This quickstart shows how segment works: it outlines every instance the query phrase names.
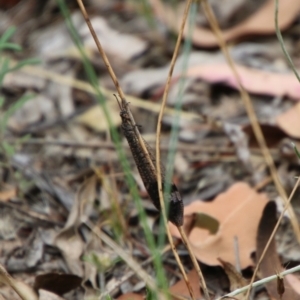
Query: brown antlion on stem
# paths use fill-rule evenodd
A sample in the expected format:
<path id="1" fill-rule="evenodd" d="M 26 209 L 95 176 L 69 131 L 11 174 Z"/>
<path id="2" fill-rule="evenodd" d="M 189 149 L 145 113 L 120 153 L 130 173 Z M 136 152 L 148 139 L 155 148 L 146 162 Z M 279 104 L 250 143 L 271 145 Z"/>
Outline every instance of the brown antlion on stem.
<path id="1" fill-rule="evenodd" d="M 139 172 L 146 189 L 155 207 L 161 212 L 161 205 L 160 205 L 158 188 L 157 173 L 155 166 L 155 158 L 152 150 L 148 144 L 144 141 L 139 132 L 137 126 L 132 117 L 130 117 L 129 108 L 129 103 L 124 100 L 120 102 L 117 98 L 120 108 L 120 114 L 122 121 L 121 128 L 128 143 Z M 170 190 L 168 195 L 164 195 L 169 199 L 169 207 L 168 220 L 177 226 L 182 226 L 183 222 L 183 203 L 182 198 L 175 184 L 170 182 Z M 165 177 L 162 173 L 162 188 L 166 187 Z M 145 146 L 143 147 L 142 142 Z"/>
<path id="2" fill-rule="evenodd" d="M 133 141 L 132 145 L 138 145 L 138 149 L 142 150 L 143 156 L 145 156 L 144 161 L 146 161 L 148 166 L 149 174 L 154 174 L 154 179 L 153 186 L 149 185 L 149 190 L 151 187 L 151 191 L 155 191 L 152 195 L 149 193 L 154 203 L 159 203 L 158 207 L 162 213 L 170 245 L 190 294 L 192 300 L 195 300 L 194 293 L 190 283 L 175 247 L 169 230 L 167 224 L 167 219 L 165 211 L 165 203 L 163 198 L 164 178 L 159 170 L 161 169 L 160 163 L 159 147 L 156 147 L 156 152 L 157 162 L 153 159 L 149 152 L 149 148 L 141 136 L 130 111 L 123 92 L 117 78 L 109 61 L 94 30 L 83 3 L 82 0 L 77 0 L 78 3 L 86 22 L 94 39 L 100 54 L 104 62 L 121 99 L 121 104 L 119 103 L 121 111 L 121 116 L 123 123 L 122 128 L 126 130 L 124 133 L 132 131 L 135 135 L 131 135 Z M 171 185 L 170 209 L 169 220 L 173 222 L 177 227 L 181 235 L 183 240 L 187 247 L 203 288 L 206 300 L 210 299 L 204 278 L 198 263 L 192 251 L 187 238 L 183 230 L 183 204 L 181 198 L 175 185 Z M 187 0 L 180 31 L 177 40 L 171 64 L 168 83 L 170 81 L 172 73 L 178 53 L 181 39 L 182 39 L 184 27 L 187 19 L 189 9 L 193 0 Z M 164 99 L 161 112 L 163 112 L 163 108 L 165 104 L 166 100 Z M 159 141 L 160 130 L 158 132 L 157 137 Z M 159 115 L 159 121 L 162 117 L 162 114 Z M 158 126 L 159 128 L 160 120 Z"/>

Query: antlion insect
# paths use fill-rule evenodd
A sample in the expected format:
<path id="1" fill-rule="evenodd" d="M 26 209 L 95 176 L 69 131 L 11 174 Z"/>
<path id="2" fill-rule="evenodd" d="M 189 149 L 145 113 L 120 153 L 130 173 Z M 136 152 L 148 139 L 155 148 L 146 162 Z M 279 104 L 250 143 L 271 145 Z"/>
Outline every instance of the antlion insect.
<path id="1" fill-rule="evenodd" d="M 158 188 L 157 173 L 155 166 L 155 158 L 152 150 L 148 144 L 144 140 L 141 136 L 135 123 L 129 110 L 129 103 L 122 99 L 120 103 L 116 96 L 120 109 L 120 114 L 122 121 L 121 128 L 128 143 L 139 172 L 146 189 L 155 207 L 160 211 L 161 209 L 160 205 Z M 171 182 L 170 187 L 170 193 L 166 196 L 169 201 L 169 209 L 168 220 L 177 226 L 182 226 L 183 222 L 183 203 L 182 198 L 175 184 Z M 162 173 L 162 185 L 163 191 L 166 184 L 164 180 L 166 177 Z"/>
<path id="2" fill-rule="evenodd" d="M 162 190 L 166 186 L 165 177 L 161 175 L 161 183 L 157 179 L 161 174 L 157 174 L 155 159 L 150 150 L 150 148 L 144 141 L 140 134 L 136 124 L 126 101 L 124 93 L 121 88 L 119 82 L 95 32 L 85 8 L 81 0 L 77 0 L 83 15 L 97 46 L 100 54 L 104 61 L 108 71 L 121 98 L 121 103 L 118 102 L 121 110 L 120 114 L 122 121 L 122 127 L 124 134 L 127 139 L 137 166 L 145 186 L 151 199 L 158 210 L 161 210 L 160 203 L 160 196 L 161 190 L 158 190 L 158 185 L 162 186 Z M 169 211 L 168 218 L 178 229 L 187 248 L 200 280 L 205 296 L 206 300 L 210 299 L 209 293 L 202 273 L 198 263 L 189 243 L 188 239 L 183 229 L 183 202 L 177 188 L 174 184 L 170 184 L 170 192 L 165 197 L 169 203 Z M 175 63 L 183 35 L 185 25 L 191 5 L 194 0 L 187 0 L 186 5 L 184 9 L 184 13 L 172 60 L 168 78 L 171 79 Z M 179 257 L 173 242 L 169 230 L 167 230 L 169 241 L 173 252 L 190 294 L 192 300 L 196 299 L 195 298 L 191 285 Z M 157 267 L 159 265 L 157 260 Z"/>

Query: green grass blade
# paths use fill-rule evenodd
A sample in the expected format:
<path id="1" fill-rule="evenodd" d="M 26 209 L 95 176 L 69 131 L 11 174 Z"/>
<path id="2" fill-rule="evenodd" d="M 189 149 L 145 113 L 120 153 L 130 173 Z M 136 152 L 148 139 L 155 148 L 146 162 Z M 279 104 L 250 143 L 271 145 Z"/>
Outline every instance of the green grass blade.
<path id="1" fill-rule="evenodd" d="M 21 51 L 22 49 L 22 47 L 16 44 L 12 43 L 4 42 L 6 43 L 1 43 L 0 46 L 0 51 L 4 50 L 8 50 Z"/>
<path id="2" fill-rule="evenodd" d="M 276 34 L 281 46 L 283 52 L 287 60 L 295 75 L 299 82 L 300 82 L 300 77 L 289 54 L 285 46 L 281 32 L 279 28 L 278 19 L 278 0 L 275 0 L 275 24 Z"/>
<path id="3" fill-rule="evenodd" d="M 13 36 L 16 31 L 16 27 L 9 27 L 0 38 L 0 48 L 1 46 L 1 45 L 5 43 Z"/>
<path id="4" fill-rule="evenodd" d="M 64 1 L 60 0 L 56 0 L 63 15 L 72 38 L 80 53 L 87 77 L 96 92 L 98 102 L 103 110 L 106 119 L 108 123 L 115 146 L 123 169 L 125 173 L 125 179 L 128 185 L 135 204 L 138 211 L 139 216 L 148 246 L 149 247 L 154 258 L 154 263 L 157 274 L 156 278 L 158 286 L 159 286 L 166 291 L 168 287 L 161 260 L 161 256 L 156 245 L 151 231 L 148 225 L 145 212 L 140 198 L 137 189 L 134 179 L 131 173 L 130 166 L 120 141 L 120 137 L 114 126 L 103 95 L 100 90 L 98 84 L 98 79 L 92 65 L 89 60 L 85 52 L 85 50 L 73 24 L 67 7 Z"/>
<path id="5" fill-rule="evenodd" d="M 1 133 L 3 133 L 7 125 L 8 119 L 18 110 L 30 99 L 31 99 L 35 96 L 32 94 L 27 94 L 25 95 L 24 95 L 8 108 L 4 115 L 0 121 L 0 129 Z"/>

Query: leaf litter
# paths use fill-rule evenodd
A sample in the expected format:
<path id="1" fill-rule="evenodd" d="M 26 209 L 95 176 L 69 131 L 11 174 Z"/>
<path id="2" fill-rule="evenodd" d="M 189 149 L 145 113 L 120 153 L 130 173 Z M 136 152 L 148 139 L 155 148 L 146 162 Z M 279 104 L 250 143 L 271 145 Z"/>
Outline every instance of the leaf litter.
<path id="1" fill-rule="evenodd" d="M 272 200 L 265 206 L 262 217 L 259 224 L 257 238 L 257 249 L 256 253 L 257 257 L 260 257 L 267 242 L 276 224 L 276 205 Z M 270 245 L 260 266 L 261 277 L 267 277 L 273 275 L 275 269 L 275 273 L 278 273 L 282 271 L 281 263 L 276 250 L 276 245 L 274 240 L 272 240 Z M 285 290 L 282 296 L 282 298 L 278 292 L 278 282 L 274 281 L 266 283 L 266 287 L 270 296 L 274 299 L 298 299 L 299 296 L 290 284 L 289 280 L 285 278 Z M 297 286 L 300 284 L 299 279 L 294 278 L 294 285 Z M 295 277 L 292 273 L 290 277 Z"/>
<path id="2" fill-rule="evenodd" d="M 65 85 L 64 81 L 54 81 L 36 68 L 36 75 L 27 73 L 26 69 L 7 74 L 0 91 L 6 102 L 1 108 L 1 117 L 23 95 L 34 91 L 35 95 L 8 117 L 7 127 L 0 134 L 3 146 L 0 151 L 2 160 L 0 190 L 1 219 L 0 226 L 1 248 L 0 262 L 18 283 L 25 284 L 31 294 L 35 285 L 41 299 L 84 299 L 84 294 L 96 298 L 108 288 L 113 298 L 127 299 L 131 297 L 145 298 L 145 284 L 133 274 L 121 284 L 117 280 L 129 274 L 129 267 L 85 226 L 85 221 L 91 221 L 114 239 L 141 264 L 150 259 L 142 268 L 151 276 L 155 277 L 151 256 L 128 189 L 124 180 L 124 173 L 110 137 L 109 129 L 93 95 L 85 90 L 77 83 L 86 81 L 81 59 L 71 40 L 56 4 L 48 1 L 44 6 L 34 6 L 32 1 L 21 1 L 17 7 L 9 8 L 0 3 L 0 14 L 5 16 L 0 24 L 1 36 L 6 26 L 13 24 L 19 27 L 12 41 L 23 44 L 24 50 L 16 55 L 8 50 L 9 56 L 16 60 L 26 57 L 37 57 L 41 59 L 41 68 L 77 82 L 73 85 Z M 251 272 L 262 246 L 256 243 L 269 199 L 274 199 L 279 196 L 270 180 L 239 97 L 235 80 L 224 60 L 201 12 L 199 12 L 183 88 L 183 111 L 192 118 L 180 118 L 178 152 L 173 179 L 181 192 L 185 206 L 185 227 L 210 288 L 218 297 L 248 282 L 247 272 Z M 299 85 L 284 59 L 274 33 L 273 1 L 266 1 L 254 8 L 242 0 L 237 3 L 230 2 L 219 13 L 220 4 L 211 1 L 228 41 L 234 41 L 230 48 L 244 86 L 251 95 L 260 123 L 285 187 L 288 192 L 299 172 L 298 161 L 293 152 L 286 153 L 290 142 L 299 143 L 298 116 Z M 143 108 L 131 106 L 142 132 L 150 146 L 154 146 L 152 138 L 157 118 L 157 110 L 154 105 L 161 97 L 173 44 L 170 31 L 177 31 L 176 23 L 180 18 L 169 19 L 169 15 L 180 14 L 180 7 L 176 10 L 163 1 L 151 1 L 159 31 L 152 30 L 137 6 L 116 0 L 102 5 L 94 1 L 89 2 L 90 14 L 101 40 L 106 40 L 106 48 L 126 93 L 141 98 L 150 105 Z M 283 261 L 285 267 L 299 263 L 299 245 L 295 245 L 287 216 L 282 223 L 277 236 L 278 249 L 273 247 L 267 271 L 261 271 L 260 277 L 279 272 Z M 298 29 L 299 5 L 297 1 L 290 0 L 280 3 L 279 20 L 289 50 L 298 67 Z M 76 5 L 72 7 L 72 18 L 103 86 L 108 89 L 112 88 L 105 66 L 99 58 Z M 158 216 L 142 186 L 127 147 L 123 140 L 122 146 L 130 160 L 131 172 L 137 184 L 147 220 L 156 238 L 158 230 Z M 171 293 L 188 298 L 188 291 L 180 277 L 171 254 L 167 252 L 162 259 Z M 176 105 L 185 54 L 182 53 L 176 65 L 168 102 L 169 109 Z M 162 153 L 164 162 L 169 146 L 170 127 L 174 122 L 174 110 L 163 118 Z M 199 299 L 201 294 L 199 283 L 183 249 L 178 247 L 192 285 Z M 298 275 L 288 275 L 285 279 L 285 298 L 289 291 L 298 289 Z M 119 110 L 115 101 L 107 100 L 114 124 L 120 130 Z M 121 226 L 111 200 L 113 196 L 120 207 L 126 221 L 126 230 Z M 7 299 L 20 299 L 12 290 L 1 286 L 0 297 Z M 255 299 L 262 295 L 279 296 L 268 289 L 256 292 Z M 50 278 L 50 292 L 45 283 L 38 283 L 42 277 Z M 74 285 L 69 286 L 63 281 L 74 278 Z M 52 294 L 51 287 L 66 288 Z M 299 204 L 294 200 L 293 206 L 299 213 Z M 94 171 L 101 167 L 101 179 Z M 164 5 L 166 11 L 162 14 L 159 5 Z M 239 264 L 244 278 L 238 275 Z M 222 285 L 220 277 L 228 279 Z M 208 123 L 207 116 L 216 121 Z M 204 49 L 214 47 L 214 51 Z M 254 186 L 262 190 L 257 192 Z"/>
<path id="3" fill-rule="evenodd" d="M 242 269 L 246 268 L 252 265 L 251 255 L 255 250 L 256 233 L 259 221 L 264 207 L 268 201 L 266 195 L 259 194 L 253 190 L 246 183 L 237 183 L 228 190 L 220 195 L 211 202 L 195 201 L 185 208 L 184 213 L 187 233 L 196 256 L 198 260 L 209 265 L 220 265 L 219 258 L 234 265 L 239 261 Z M 219 225 L 217 231 L 208 230 L 205 223 L 205 227 L 197 221 L 193 224 L 193 218 L 199 213 L 204 213 L 214 218 L 214 223 L 218 221 Z M 180 237 L 175 228 L 170 224 L 171 233 L 178 238 Z M 235 254 L 234 243 L 235 238 L 237 239 L 239 252 Z"/>
<path id="4" fill-rule="evenodd" d="M 268 0 L 255 12 L 243 21 L 231 28 L 223 30 L 223 34 L 226 41 L 237 40 L 235 39 L 244 38 L 250 35 L 267 35 L 275 32 L 274 21 L 274 11 L 273 1 Z M 177 9 L 178 10 L 173 9 L 167 4 L 163 4 L 163 1 L 159 0 L 151 0 L 155 12 L 161 20 L 165 22 L 171 30 L 178 31 L 180 20 L 177 16 L 183 15 L 179 13 L 183 8 L 181 3 Z M 279 25 L 280 29 L 286 29 L 293 21 L 296 17 L 300 9 L 299 1 L 295 0 L 287 0 L 289 1 L 280 2 L 279 17 Z M 218 42 L 212 31 L 197 25 L 193 33 L 193 41 L 196 45 L 206 47 L 213 47 L 218 45 Z"/>

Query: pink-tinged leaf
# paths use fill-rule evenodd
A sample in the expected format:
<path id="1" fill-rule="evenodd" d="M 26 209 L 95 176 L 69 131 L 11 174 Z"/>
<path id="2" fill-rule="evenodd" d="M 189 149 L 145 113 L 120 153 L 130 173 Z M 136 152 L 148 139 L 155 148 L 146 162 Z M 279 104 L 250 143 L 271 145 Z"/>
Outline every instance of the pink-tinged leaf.
<path id="1" fill-rule="evenodd" d="M 236 65 L 237 71 L 240 77 L 243 86 L 249 93 L 277 96 L 287 96 L 298 101 L 300 98 L 300 85 L 293 73 L 275 73 L 246 67 L 240 65 Z M 226 63 L 221 63 L 217 64 L 198 65 L 189 69 L 186 76 L 200 78 L 210 83 L 219 83 L 221 82 L 231 87 L 238 88 L 238 84 L 232 71 Z"/>

